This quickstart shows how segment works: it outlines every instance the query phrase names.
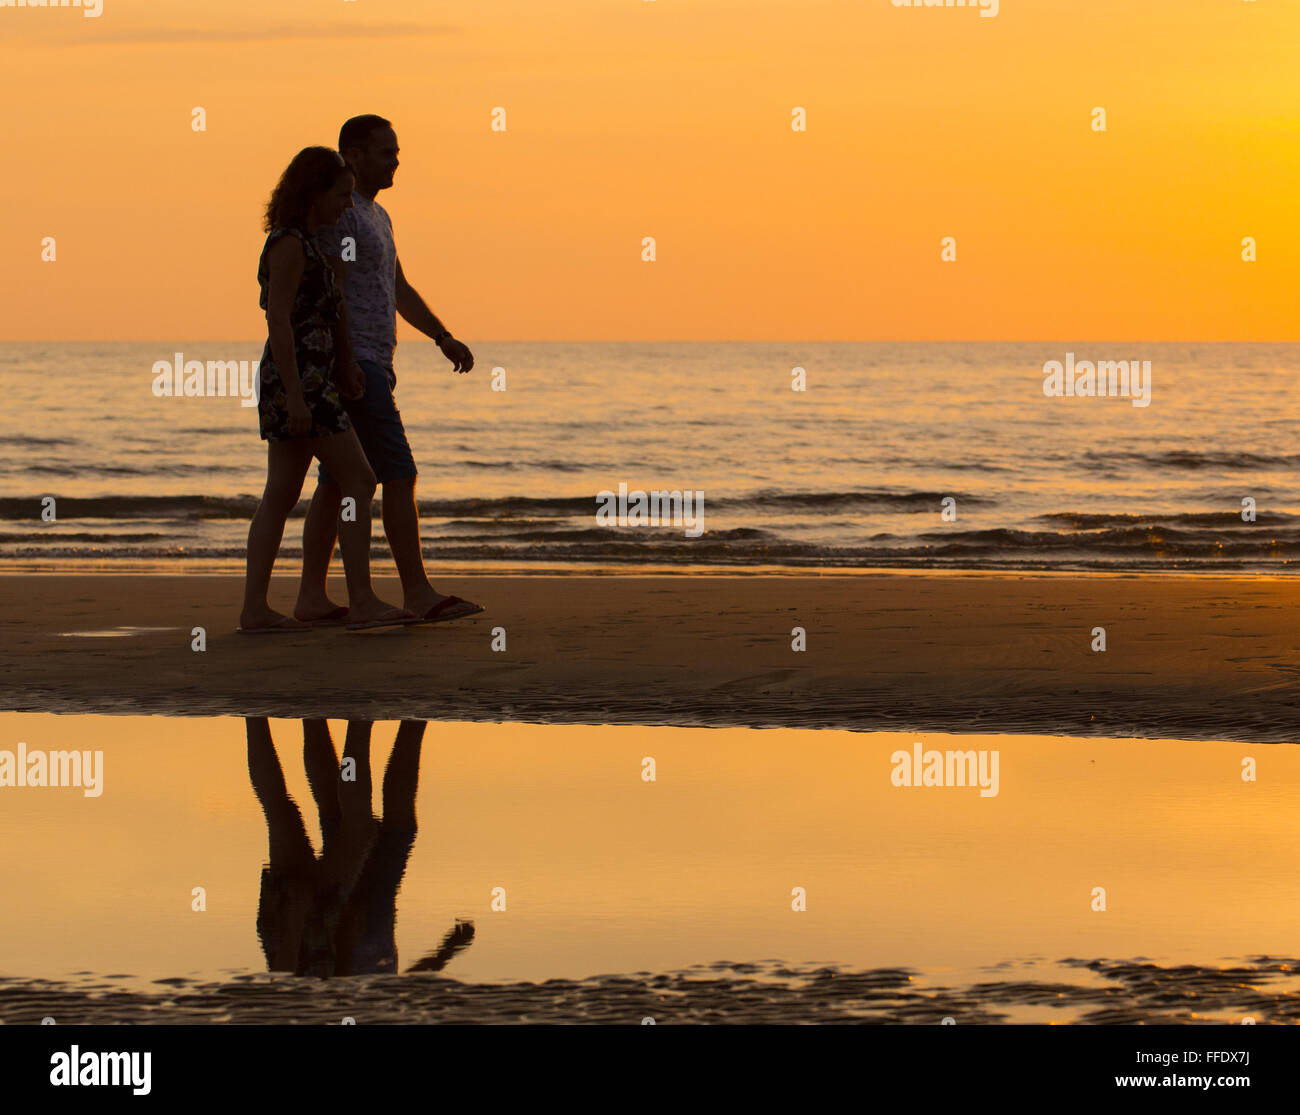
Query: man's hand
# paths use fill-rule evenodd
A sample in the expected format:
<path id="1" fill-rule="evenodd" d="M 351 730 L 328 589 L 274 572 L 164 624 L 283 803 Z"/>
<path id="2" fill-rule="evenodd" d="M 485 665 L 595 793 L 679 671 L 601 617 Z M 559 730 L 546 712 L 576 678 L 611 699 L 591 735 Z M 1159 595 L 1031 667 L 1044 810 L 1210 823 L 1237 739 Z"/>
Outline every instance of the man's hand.
<path id="1" fill-rule="evenodd" d="M 340 367 L 338 379 L 338 387 L 343 398 L 350 400 L 360 399 L 364 395 L 365 387 L 365 379 L 364 372 L 356 361 L 351 361 Z"/>
<path id="2" fill-rule="evenodd" d="M 449 361 L 453 363 L 454 371 L 461 373 L 467 372 L 472 369 L 474 361 L 473 355 L 468 346 L 449 335 L 439 343 L 439 348 Z"/>

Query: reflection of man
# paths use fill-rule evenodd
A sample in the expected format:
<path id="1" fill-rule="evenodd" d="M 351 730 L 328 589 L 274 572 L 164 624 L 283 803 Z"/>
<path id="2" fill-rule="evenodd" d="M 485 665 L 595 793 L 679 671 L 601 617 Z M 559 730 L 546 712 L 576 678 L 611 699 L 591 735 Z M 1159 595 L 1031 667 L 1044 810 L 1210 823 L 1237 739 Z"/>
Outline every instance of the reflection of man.
<path id="1" fill-rule="evenodd" d="M 269 862 L 262 872 L 257 928 L 269 969 L 319 977 L 397 971 L 395 934 L 396 898 L 416 833 L 415 800 L 425 721 L 401 722 L 382 784 L 383 818 L 373 817 L 370 763 L 371 721 L 349 721 L 343 756 L 351 777 L 345 779 L 325 720 L 303 720 L 305 769 L 317 807 L 322 835 L 322 854 L 316 858 L 299 809 L 289 795 L 266 718 L 246 719 L 250 778 L 268 824 Z M 436 950 L 412 967 L 411 971 L 438 971 L 473 939 L 473 924 L 459 921 Z"/>
<path id="2" fill-rule="evenodd" d="M 417 472 L 393 393 L 397 379 L 392 364 L 396 341 L 396 314 L 433 339 L 458 373 L 470 371 L 474 358 L 468 347 L 454 338 L 406 279 L 396 252 L 391 220 L 375 199 L 378 191 L 391 187 L 398 164 L 397 138 L 388 120 L 372 115 L 350 118 L 340 130 L 339 150 L 355 174 L 353 206 L 335 228 L 321 230 L 316 239 L 323 253 L 330 258 L 344 295 L 345 343 L 338 357 L 340 388 L 359 440 L 382 489 L 383 524 L 402 583 L 405 609 L 429 621 L 451 620 L 483 611 L 482 606 L 436 592 L 423 565 L 415 491 Z M 342 492 L 323 465 L 303 529 L 303 579 L 294 615 L 302 621 L 323 620 L 339 611 L 327 597 L 327 574 L 336 539 Z"/>

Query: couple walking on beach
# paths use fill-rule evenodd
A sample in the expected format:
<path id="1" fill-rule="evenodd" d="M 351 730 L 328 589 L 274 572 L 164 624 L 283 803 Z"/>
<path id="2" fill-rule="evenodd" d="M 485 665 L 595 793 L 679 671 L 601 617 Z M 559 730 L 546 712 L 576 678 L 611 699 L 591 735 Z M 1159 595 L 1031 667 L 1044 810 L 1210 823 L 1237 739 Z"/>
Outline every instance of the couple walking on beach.
<path id="1" fill-rule="evenodd" d="M 427 576 L 421 551 L 415 490 L 417 472 L 393 394 L 396 314 L 433 339 L 459 374 L 474 366 L 470 348 L 452 336 L 404 277 L 387 212 L 374 200 L 379 191 L 391 187 L 398 164 L 398 140 L 389 120 L 369 114 L 348 119 L 339 133 L 339 150 L 309 146 L 294 157 L 271 195 L 264 218 L 267 237 L 258 268 L 260 303 L 268 319 L 268 340 L 261 359 L 258 408 L 261 437 L 268 442 L 268 473 L 264 493 L 249 529 L 245 593 L 238 631 L 253 634 L 299 631 L 330 624 L 356 629 L 450 620 L 484 611 L 481 605 L 435 591 Z M 279 614 L 267 601 L 271 574 L 289 514 L 297 504 L 312 458 L 319 460 L 318 482 L 304 523 L 302 580 L 293 616 Z M 371 503 L 377 484 L 383 484 L 382 520 L 405 594 L 401 608 L 379 598 L 370 584 Z M 336 605 L 327 595 L 327 573 L 337 538 L 344 562 L 349 605 Z"/>

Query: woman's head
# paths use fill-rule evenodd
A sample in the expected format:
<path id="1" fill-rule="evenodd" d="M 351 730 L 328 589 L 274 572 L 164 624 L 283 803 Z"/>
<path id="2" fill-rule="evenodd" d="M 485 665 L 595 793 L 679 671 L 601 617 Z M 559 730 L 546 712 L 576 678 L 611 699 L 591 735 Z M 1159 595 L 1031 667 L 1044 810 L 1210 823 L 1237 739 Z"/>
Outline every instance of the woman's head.
<path id="1" fill-rule="evenodd" d="M 339 154 L 331 148 L 316 146 L 303 149 L 291 161 L 273 191 L 266 208 L 264 226 L 268 232 L 277 227 L 309 230 L 313 225 L 334 225 L 352 204 L 351 197 L 354 182 L 352 172 Z"/>

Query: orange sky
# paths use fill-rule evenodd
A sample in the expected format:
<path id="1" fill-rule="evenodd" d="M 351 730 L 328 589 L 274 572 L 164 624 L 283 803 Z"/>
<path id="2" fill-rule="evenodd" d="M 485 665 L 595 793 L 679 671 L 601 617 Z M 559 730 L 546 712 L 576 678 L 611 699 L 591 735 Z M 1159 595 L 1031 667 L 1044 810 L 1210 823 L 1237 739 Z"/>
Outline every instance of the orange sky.
<path id="1" fill-rule="evenodd" d="M 898 10 L 884 0 L 252 0 L 104 0 L 99 19 L 75 9 L 0 9 L 0 113 L 8 156 L 0 183 L 0 339 L 253 340 L 265 335 L 255 280 L 261 207 L 281 169 L 302 145 L 334 142 L 343 118 L 372 110 L 394 120 L 404 154 L 394 189 L 380 196 L 393 216 L 404 270 L 441 317 L 463 339 L 1294 339 L 1300 155 L 1300 4 L 1267 0 L 1002 0 L 996 19 L 965 9 Z M 958 262 L 940 263 L 941 237 L 957 237 Z M 1258 238 L 1259 262 L 1241 262 L 1241 237 Z M 41 262 L 41 237 L 57 238 L 57 263 Z M 643 236 L 657 237 L 658 262 L 641 262 Z M 1092 107 L 1107 108 L 1108 133 L 1091 131 Z M 807 108 L 808 132 L 791 131 L 792 107 Z M 207 132 L 190 130 L 193 106 L 207 109 Z M 507 109 L 507 132 L 489 129 L 494 106 Z"/>

